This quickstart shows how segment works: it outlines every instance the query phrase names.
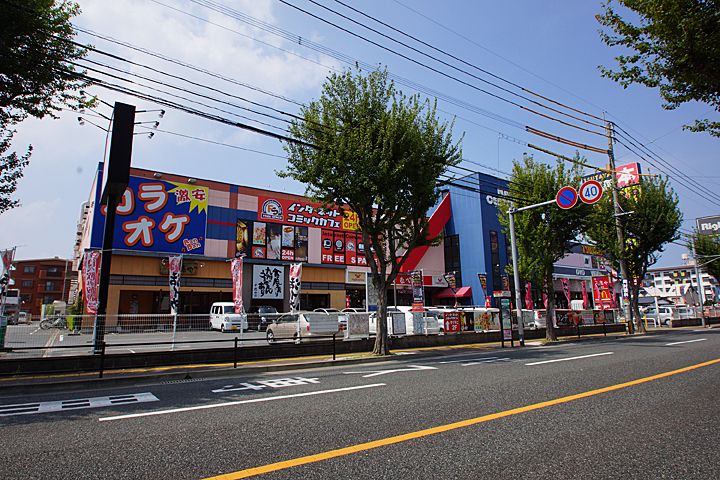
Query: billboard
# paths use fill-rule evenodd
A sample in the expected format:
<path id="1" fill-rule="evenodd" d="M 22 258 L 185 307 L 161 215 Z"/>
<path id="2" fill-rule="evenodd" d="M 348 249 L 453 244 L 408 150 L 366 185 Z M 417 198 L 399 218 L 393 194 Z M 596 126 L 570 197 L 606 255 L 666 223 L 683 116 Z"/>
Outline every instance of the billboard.
<path id="1" fill-rule="evenodd" d="M 709 234 L 718 233 L 720 230 L 720 216 L 711 216 L 707 217 L 696 218 L 697 228 L 699 233 L 709 235 Z"/>
<path id="2" fill-rule="evenodd" d="M 315 227 L 356 232 L 359 228 L 358 226 L 357 215 L 353 212 L 343 211 L 338 207 L 324 207 L 318 204 L 301 200 L 276 198 L 263 196 L 258 196 L 258 221 L 266 221 L 286 223 L 295 226 L 300 225 L 308 227 Z"/>
<path id="3" fill-rule="evenodd" d="M 114 233 L 113 248 L 120 250 L 147 251 L 180 254 L 189 253 L 203 255 L 205 251 L 206 225 L 208 205 L 208 187 L 184 184 L 142 177 L 130 176 L 129 183 L 117 207 Z M 94 225 L 103 226 L 105 222 L 106 206 L 95 209 Z M 102 248 L 102 226 L 97 233 L 93 232 L 92 248 Z M 99 190 L 95 198 L 99 198 Z"/>
<path id="4" fill-rule="evenodd" d="M 641 167 L 639 163 L 636 162 L 621 166 L 616 167 L 616 176 L 618 188 L 623 189 L 639 183 L 640 181 Z M 590 180 L 594 180 L 603 184 L 603 188 L 610 188 L 611 184 L 610 183 L 611 174 L 608 172 L 600 172 L 582 177 L 583 182 Z"/>

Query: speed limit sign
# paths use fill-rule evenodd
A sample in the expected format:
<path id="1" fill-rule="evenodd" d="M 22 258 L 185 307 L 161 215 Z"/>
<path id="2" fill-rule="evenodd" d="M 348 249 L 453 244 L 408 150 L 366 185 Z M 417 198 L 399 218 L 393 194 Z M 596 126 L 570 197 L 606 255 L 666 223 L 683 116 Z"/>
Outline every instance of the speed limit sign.
<path id="1" fill-rule="evenodd" d="M 588 180 L 580 186 L 579 193 L 580 199 L 587 204 L 592 204 L 596 202 L 601 198 L 603 191 L 602 185 L 598 181 L 592 180 Z"/>

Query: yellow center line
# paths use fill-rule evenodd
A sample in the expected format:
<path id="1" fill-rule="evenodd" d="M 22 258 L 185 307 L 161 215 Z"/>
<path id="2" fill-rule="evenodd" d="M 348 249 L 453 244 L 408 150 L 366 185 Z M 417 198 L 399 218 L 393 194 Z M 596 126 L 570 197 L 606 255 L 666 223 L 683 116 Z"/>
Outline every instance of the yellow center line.
<path id="1" fill-rule="evenodd" d="M 231 473 L 208 478 L 204 480 L 235 480 L 325 460 L 402 442 L 436 434 L 489 421 L 580 399 L 652 381 L 718 363 L 720 359 L 710 361 L 655 375 L 627 382 L 560 398 L 500 412 L 418 431 L 330 451 L 248 469 Z"/>

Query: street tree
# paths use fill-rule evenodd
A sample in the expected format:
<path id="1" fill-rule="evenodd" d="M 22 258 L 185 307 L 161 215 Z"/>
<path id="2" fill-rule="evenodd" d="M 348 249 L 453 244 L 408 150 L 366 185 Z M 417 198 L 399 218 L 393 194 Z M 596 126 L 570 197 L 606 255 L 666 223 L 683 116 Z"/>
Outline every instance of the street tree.
<path id="1" fill-rule="evenodd" d="M 717 280 L 720 279 L 720 234 L 716 231 L 709 234 L 701 233 L 695 229 L 692 234 L 687 243 L 688 249 L 694 253 L 698 265 L 705 264 L 703 268 L 713 277 Z"/>
<path id="2" fill-rule="evenodd" d="M 690 0 L 617 0 L 617 4 L 628 9 L 626 17 L 639 17 L 636 25 L 624 19 L 613 9 L 613 0 L 609 0 L 603 5 L 604 12 L 596 16 L 599 23 L 613 32 L 599 31 L 602 40 L 609 46 L 622 46 L 632 50 L 630 54 L 616 57 L 619 70 L 600 67 L 602 75 L 619 83 L 625 88 L 634 83 L 653 88 L 659 88 L 665 109 L 674 109 L 684 103 L 694 101 L 705 103 L 720 111 L 720 32 L 720 4 L 714 1 Z M 716 137 L 720 136 L 720 123 L 703 119 L 686 128 L 694 132 L 705 131 Z"/>
<path id="3" fill-rule="evenodd" d="M 515 213 L 515 228 L 518 253 L 518 268 L 520 277 L 530 280 L 534 284 L 541 286 L 547 299 L 546 320 L 546 341 L 556 341 L 556 336 L 553 320 L 555 306 L 553 282 L 554 264 L 570 252 L 573 247 L 579 244 L 579 239 L 585 227 L 591 208 L 581 201 L 571 209 L 561 209 L 556 204 L 552 204 Z M 581 168 L 575 163 L 568 169 L 559 158 L 555 168 L 534 160 L 532 156 L 525 156 L 522 162 L 514 161 L 507 197 L 499 202 L 499 219 L 509 236 L 509 219 L 507 215 L 508 209 L 543 203 L 555 199 L 559 190 L 566 186 L 579 187 L 581 182 Z M 574 160 L 581 161 L 580 156 L 577 152 Z"/>
<path id="4" fill-rule="evenodd" d="M 22 177 L 23 168 L 28 164 L 32 149 L 30 145 L 25 155 L 19 156 L 14 152 L 4 155 L 10 148 L 12 138 L 15 132 L 12 127 L 30 116 L 40 119 L 45 117 L 58 118 L 56 113 L 65 107 L 75 108 L 94 105 L 94 99 L 84 100 L 75 92 L 89 84 L 72 63 L 86 55 L 87 49 L 73 43 L 74 33 L 70 19 L 80 13 L 80 7 L 74 2 L 50 0 L 0 0 L 0 95 L 0 212 L 19 206 L 19 201 L 10 201 L 10 195 L 17 189 L 17 180 Z"/>
<path id="5" fill-rule="evenodd" d="M 631 308 L 634 316 L 637 320 L 638 332 L 644 332 L 645 328 L 640 318 L 638 298 L 642 280 L 648 269 L 657 262 L 666 244 L 678 239 L 683 216 L 678 207 L 678 198 L 668 183 L 667 179 L 656 177 L 641 177 L 640 183 L 635 187 L 624 189 L 619 196 L 619 205 L 624 214 L 619 217 L 624 226 L 626 243 L 624 250 L 619 244 L 616 233 L 615 212 L 611 192 L 606 192 L 594 208 L 587 230 L 587 235 L 608 259 L 613 267 L 618 271 L 620 258 L 624 254 L 628 267 L 629 278 L 637 281 L 630 281 L 629 291 Z"/>
<path id="6" fill-rule="evenodd" d="M 435 106 L 417 96 L 405 97 L 388 79 L 387 70 L 378 69 L 366 75 L 357 66 L 355 74 L 350 70 L 332 74 L 325 82 L 321 97 L 301 109 L 302 121 L 294 121 L 289 130 L 293 136 L 307 144 L 285 142 L 284 147 L 288 155 L 288 168 L 278 175 L 290 177 L 306 184 L 306 195 L 322 204 L 346 207 L 357 216 L 358 229 L 361 233 L 367 262 L 370 269 L 373 284 L 378 293 L 378 329 L 373 354 L 389 355 L 387 336 L 387 290 L 412 250 L 418 247 L 438 245 L 442 238 L 429 236 L 427 215 L 440 199 L 441 176 L 452 166 L 461 161 L 461 141 L 452 143 L 452 125 L 437 119 Z"/>

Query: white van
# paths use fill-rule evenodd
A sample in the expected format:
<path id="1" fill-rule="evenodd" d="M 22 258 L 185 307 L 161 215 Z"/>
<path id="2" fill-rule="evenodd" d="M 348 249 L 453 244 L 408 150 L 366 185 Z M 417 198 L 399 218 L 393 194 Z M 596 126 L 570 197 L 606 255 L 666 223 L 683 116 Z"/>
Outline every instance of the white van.
<path id="1" fill-rule="evenodd" d="M 245 311 L 244 304 L 241 308 L 241 313 L 235 313 L 235 306 L 233 302 L 217 302 L 212 304 L 210 315 L 210 329 L 219 330 L 224 333 L 230 331 L 241 329 L 244 331 L 248 330 L 247 315 Z"/>

